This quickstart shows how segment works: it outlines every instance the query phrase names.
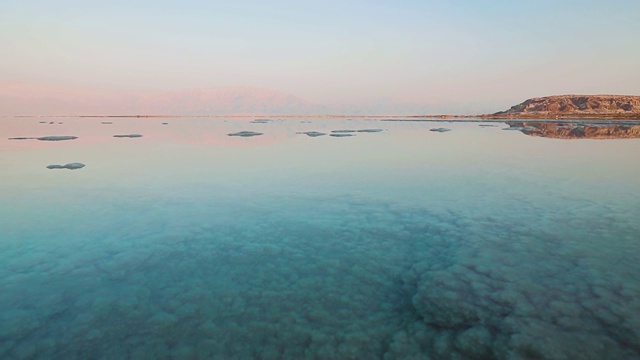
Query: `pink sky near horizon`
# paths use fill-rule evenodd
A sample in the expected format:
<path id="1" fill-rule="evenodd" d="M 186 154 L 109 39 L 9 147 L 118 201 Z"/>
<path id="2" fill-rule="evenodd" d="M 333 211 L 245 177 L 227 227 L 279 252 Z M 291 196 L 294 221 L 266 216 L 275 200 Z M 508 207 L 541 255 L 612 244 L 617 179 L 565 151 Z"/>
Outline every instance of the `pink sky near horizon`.
<path id="1" fill-rule="evenodd" d="M 604 8 L 599 0 L 554 2 L 516 3 L 499 0 L 481 4 L 468 0 L 445 4 L 434 0 L 386 2 L 349 2 L 329 1 L 323 4 L 303 4 L 282 0 L 269 5 L 253 0 L 227 4 L 190 0 L 178 5 L 143 1 L 133 4 L 122 1 L 99 5 L 70 0 L 53 3 L 8 0 L 0 5 L 0 39 L 4 50 L 0 62 L 0 115 L 16 115 L 8 110 L 20 98 L 20 109 L 50 111 L 101 112 L 116 104 L 131 102 L 140 94 L 183 93 L 188 90 L 246 86 L 297 97 L 305 104 L 331 106 L 338 104 L 367 112 L 411 113 L 415 112 L 473 114 L 499 111 L 532 97 L 565 94 L 615 94 L 640 95 L 640 48 L 635 45 L 640 28 L 638 1 L 609 0 Z M 82 102 L 79 108 L 54 102 Z"/>

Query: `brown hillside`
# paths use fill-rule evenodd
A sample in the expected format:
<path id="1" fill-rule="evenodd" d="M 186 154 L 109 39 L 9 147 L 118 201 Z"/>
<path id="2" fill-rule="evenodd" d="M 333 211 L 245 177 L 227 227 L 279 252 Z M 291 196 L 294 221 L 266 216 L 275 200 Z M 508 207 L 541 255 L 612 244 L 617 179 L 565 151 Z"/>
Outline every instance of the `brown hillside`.
<path id="1" fill-rule="evenodd" d="M 640 96 L 614 95 L 561 95 L 528 99 L 523 103 L 513 106 L 508 110 L 489 115 L 489 117 L 503 118 L 565 118 L 570 117 L 587 118 L 591 117 L 598 118 L 640 118 Z"/>

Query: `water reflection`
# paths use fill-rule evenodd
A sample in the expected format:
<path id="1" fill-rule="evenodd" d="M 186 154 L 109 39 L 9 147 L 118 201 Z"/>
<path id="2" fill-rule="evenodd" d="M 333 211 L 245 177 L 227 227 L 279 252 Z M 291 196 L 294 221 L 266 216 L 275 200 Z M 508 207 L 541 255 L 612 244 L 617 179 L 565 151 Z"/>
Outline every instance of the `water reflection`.
<path id="1" fill-rule="evenodd" d="M 164 127 L 159 119 L 115 119 L 107 127 L 95 119 L 68 119 L 55 130 L 32 119 L 0 121 L 0 165 L 0 303 L 0 358 L 96 359 L 316 358 L 320 359 L 367 358 L 502 359 L 509 358 L 624 359 L 640 357 L 640 305 L 639 262 L 640 168 L 632 165 L 640 151 L 640 141 L 554 142 L 501 130 L 505 123 L 430 122 L 329 119 L 254 121 L 250 119 L 176 119 Z M 73 141 L 11 140 L 7 137 L 40 137 L 65 134 L 77 136 Z M 533 133 L 539 124 L 515 123 L 507 127 Z M 113 134 L 142 134 L 140 139 L 114 139 Z M 246 138 L 226 135 L 245 131 L 265 134 Z M 315 134 L 353 135 L 341 140 Z M 431 131 L 444 123 L 450 132 Z M 80 171 L 66 171 L 84 164 L 88 165 Z"/>
<path id="2" fill-rule="evenodd" d="M 504 130 L 518 130 L 525 134 L 530 136 L 563 139 L 621 139 L 640 138 L 640 123 L 635 122 L 621 123 L 596 123 L 574 122 L 569 123 L 565 122 L 506 122 L 510 127 Z"/>

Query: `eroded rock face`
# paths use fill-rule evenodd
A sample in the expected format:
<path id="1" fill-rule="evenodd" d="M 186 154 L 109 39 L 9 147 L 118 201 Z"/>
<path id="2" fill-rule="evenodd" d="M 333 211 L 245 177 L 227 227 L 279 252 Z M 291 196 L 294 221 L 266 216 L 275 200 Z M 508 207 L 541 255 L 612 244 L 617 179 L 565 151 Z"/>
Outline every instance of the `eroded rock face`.
<path id="1" fill-rule="evenodd" d="M 561 95 L 528 99 L 520 104 L 513 106 L 508 110 L 493 114 L 493 116 L 500 117 L 512 117 L 535 118 L 572 116 L 585 117 L 605 117 L 640 118 L 640 96 L 608 95 Z"/>
<path id="2" fill-rule="evenodd" d="M 544 122 L 509 122 L 509 127 L 503 130 L 515 130 L 520 131 L 527 135 L 533 136 L 564 139 L 615 139 L 640 138 L 640 124 L 608 124 L 586 123 L 566 123 Z"/>

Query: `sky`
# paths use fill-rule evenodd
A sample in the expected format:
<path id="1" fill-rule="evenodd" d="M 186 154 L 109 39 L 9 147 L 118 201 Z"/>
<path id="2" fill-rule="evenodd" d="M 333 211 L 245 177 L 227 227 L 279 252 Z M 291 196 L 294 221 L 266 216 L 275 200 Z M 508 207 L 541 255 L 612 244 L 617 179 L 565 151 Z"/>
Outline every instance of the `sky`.
<path id="1" fill-rule="evenodd" d="M 183 89 L 240 86 L 274 89 L 315 103 L 366 104 L 391 101 L 401 110 L 404 104 L 426 104 L 441 112 L 464 113 L 498 111 L 532 97 L 561 94 L 617 94 L 640 95 L 640 0 L 491 1 L 461 0 L 333 1 L 161 1 L 75 1 L 1 0 L 0 5 L 0 83 L 19 83 L 80 88 L 102 88 L 114 91 L 170 91 Z"/>

